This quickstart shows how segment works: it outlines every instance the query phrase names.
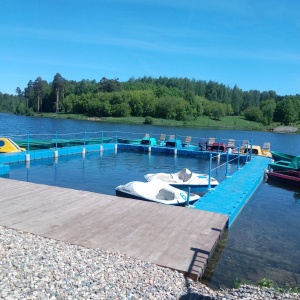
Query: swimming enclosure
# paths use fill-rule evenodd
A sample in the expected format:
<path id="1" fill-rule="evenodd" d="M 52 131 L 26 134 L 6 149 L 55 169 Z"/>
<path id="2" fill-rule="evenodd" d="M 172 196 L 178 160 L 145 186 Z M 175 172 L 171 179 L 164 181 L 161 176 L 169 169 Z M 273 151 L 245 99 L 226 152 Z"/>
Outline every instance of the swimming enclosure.
<path id="1" fill-rule="evenodd" d="M 293 286 L 297 285 L 300 280 L 299 268 L 300 254 L 298 244 L 300 237 L 300 225 L 299 221 L 300 205 L 300 190 L 298 189 L 263 181 L 234 222 L 228 232 L 220 242 L 216 253 L 210 262 L 202 281 L 206 281 L 208 285 L 214 288 L 227 287 L 234 287 L 234 281 L 255 283 L 262 278 L 267 278 L 271 279 L 282 287 Z M 54 164 L 54 159 L 31 160 L 29 171 L 22 162 L 22 174 L 16 169 L 16 173 L 25 180 L 28 171 L 29 180 L 33 179 L 40 180 L 39 172 L 43 170 L 51 170 L 50 177 L 57 178 L 56 184 L 68 184 L 71 188 L 90 189 L 90 176 L 95 175 L 87 171 L 92 170 L 91 165 L 99 165 L 97 172 L 102 174 L 107 172 L 123 185 L 124 181 L 124 173 L 120 172 L 120 168 L 129 168 L 125 175 L 126 181 L 133 178 L 143 180 L 143 175 L 153 168 L 154 163 L 160 164 L 164 170 L 172 172 L 187 164 L 195 170 L 207 171 L 208 165 L 201 165 L 209 160 L 204 159 L 160 154 L 131 152 L 120 151 L 116 154 L 105 151 L 102 157 L 97 153 L 87 153 L 84 160 L 81 155 L 72 155 L 58 158 L 58 164 Z M 271 144 L 271 149 L 297 155 L 300 145 L 299 134 L 281 134 L 277 133 L 234 130 L 216 130 L 212 128 L 166 127 L 146 125 L 129 125 L 95 122 L 30 117 L 1 114 L 0 122 L 3 133 L 23 134 L 29 131 L 30 133 L 55 132 L 65 133 L 75 131 L 80 132 L 84 129 L 97 132 L 104 130 L 131 132 L 139 132 L 141 137 L 148 132 L 156 133 L 158 137 L 161 132 L 169 135 L 176 133 L 184 138 L 188 135 L 203 137 L 220 137 L 225 141 L 228 137 L 242 140 L 246 137 L 253 140 L 254 144 L 261 145 L 268 140 Z M 78 172 L 74 174 L 74 180 L 70 183 L 65 179 L 69 174 L 67 166 L 73 163 L 77 160 Z M 225 169 L 216 169 L 212 176 L 217 177 L 221 174 L 224 178 L 219 178 L 220 181 L 224 179 Z M 106 190 L 113 187 L 111 185 L 103 184 Z M 136 170 L 138 160 L 141 165 L 140 169 Z M 236 164 L 231 166 L 236 172 Z M 15 172 L 11 166 L 11 173 Z M 40 164 L 45 160 L 45 165 Z M 95 160 L 89 160 L 95 156 Z M 213 160 L 213 167 L 216 160 Z M 100 166 L 105 167 L 104 171 Z M 141 155 L 141 160 L 137 159 Z M 40 169 L 35 171 L 35 167 Z M 95 180 L 99 182 L 99 178 Z"/>

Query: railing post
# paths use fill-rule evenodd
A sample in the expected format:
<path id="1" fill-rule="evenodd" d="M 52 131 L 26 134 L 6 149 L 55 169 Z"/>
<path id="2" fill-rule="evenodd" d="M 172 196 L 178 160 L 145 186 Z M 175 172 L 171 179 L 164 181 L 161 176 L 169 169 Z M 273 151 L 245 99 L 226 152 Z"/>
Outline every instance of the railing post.
<path id="1" fill-rule="evenodd" d="M 220 153 L 220 136 L 218 139 L 218 153 Z"/>
<path id="2" fill-rule="evenodd" d="M 208 190 L 212 189 L 211 188 L 211 176 L 212 162 L 212 153 L 210 153 L 210 158 L 209 167 L 209 171 L 208 186 Z"/>
<path id="3" fill-rule="evenodd" d="M 226 166 L 226 172 L 225 177 L 228 177 L 228 169 L 229 155 L 229 150 L 227 150 Z"/>
<path id="4" fill-rule="evenodd" d="M 30 144 L 29 140 L 30 140 L 29 132 L 28 131 L 27 138 L 27 153 L 25 155 L 25 161 L 28 166 L 30 163 L 29 164 L 30 160 L 30 152 L 29 154 L 30 148 Z"/>
<path id="5" fill-rule="evenodd" d="M 151 134 L 149 131 L 149 137 L 148 150 L 149 154 L 151 151 L 151 145 L 152 147 L 151 142 Z"/>
<path id="6" fill-rule="evenodd" d="M 28 131 L 27 136 L 27 152 L 31 151 L 30 150 L 30 134 Z"/>
<path id="7" fill-rule="evenodd" d="M 118 141 L 118 129 L 116 132 L 116 140 L 114 145 L 115 153 L 117 153 Z"/>
<path id="8" fill-rule="evenodd" d="M 86 131 L 84 131 L 84 148 L 86 144 Z"/>
<path id="9" fill-rule="evenodd" d="M 252 140 L 250 140 L 250 160 L 252 160 L 252 148 L 253 144 Z"/>
<path id="10" fill-rule="evenodd" d="M 186 206 L 189 206 L 190 197 L 190 193 L 191 189 L 189 186 L 188 190 L 188 194 L 187 197 Z"/>
<path id="11" fill-rule="evenodd" d="M 240 147 L 238 144 L 238 159 L 237 168 L 239 171 L 240 167 Z"/>
<path id="12" fill-rule="evenodd" d="M 246 150 L 247 148 L 246 155 L 246 163 L 248 163 L 248 158 L 250 147 L 249 149 L 249 144 L 247 141 Z"/>
<path id="13" fill-rule="evenodd" d="M 56 149 L 57 151 L 58 138 L 58 132 L 56 130 Z"/>
<path id="14" fill-rule="evenodd" d="M 101 132 L 101 144 L 103 144 L 103 129 Z"/>

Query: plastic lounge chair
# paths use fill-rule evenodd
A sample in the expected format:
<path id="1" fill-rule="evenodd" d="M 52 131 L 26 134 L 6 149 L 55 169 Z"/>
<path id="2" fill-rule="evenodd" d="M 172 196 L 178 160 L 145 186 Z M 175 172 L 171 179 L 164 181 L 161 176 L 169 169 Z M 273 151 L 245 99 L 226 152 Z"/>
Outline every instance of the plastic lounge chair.
<path id="1" fill-rule="evenodd" d="M 242 144 L 240 147 L 240 151 L 243 152 L 245 148 L 246 149 L 249 145 L 249 140 L 244 140 L 243 139 Z"/>
<path id="2" fill-rule="evenodd" d="M 192 137 L 191 136 L 187 136 L 183 144 L 184 147 L 189 146 L 191 142 Z"/>
<path id="3" fill-rule="evenodd" d="M 249 140 L 243 140 L 242 145 L 242 147 L 247 147 L 248 143 L 249 145 Z"/>
<path id="4" fill-rule="evenodd" d="M 235 140 L 233 139 L 229 139 L 228 141 L 227 148 L 229 148 L 233 149 L 235 146 Z"/>
<path id="5" fill-rule="evenodd" d="M 160 137 L 159 142 L 158 140 L 157 145 L 165 145 L 165 140 L 166 134 L 161 134 Z"/>
<path id="6" fill-rule="evenodd" d="M 265 142 L 263 145 L 262 149 L 268 151 L 270 151 L 270 142 Z"/>
<path id="7" fill-rule="evenodd" d="M 207 149 L 205 150 L 210 150 L 213 144 L 214 142 L 215 144 L 215 138 L 210 137 L 207 142 Z"/>
<path id="8" fill-rule="evenodd" d="M 208 142 L 208 146 L 211 146 L 214 142 L 215 144 L 215 138 L 209 138 Z"/>

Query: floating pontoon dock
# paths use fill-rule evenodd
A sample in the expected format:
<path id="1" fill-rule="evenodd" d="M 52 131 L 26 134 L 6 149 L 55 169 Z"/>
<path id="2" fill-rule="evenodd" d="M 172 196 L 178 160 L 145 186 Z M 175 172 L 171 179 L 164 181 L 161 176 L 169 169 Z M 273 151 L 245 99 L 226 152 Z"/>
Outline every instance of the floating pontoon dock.
<path id="1" fill-rule="evenodd" d="M 215 188 L 211 190 L 203 196 L 193 205 L 196 209 L 219 213 L 227 215 L 229 216 L 228 227 L 232 224 L 236 217 L 251 197 L 263 179 L 265 174 L 264 170 L 266 170 L 270 161 L 270 158 L 259 156 L 254 156 L 251 161 L 247 163 L 240 169 L 235 172 L 228 178 L 223 181 Z"/>
<path id="2" fill-rule="evenodd" d="M 269 161 L 268 158 L 255 156 L 232 175 L 219 184 L 216 188 L 212 189 L 190 208 L 176 207 L 153 203 L 88 192 L 55 187 L 0 178 L 1 189 L 0 208 L 0 225 L 3 226 L 86 247 L 118 252 L 125 255 L 144 260 L 185 273 L 194 278 L 201 277 L 210 258 L 225 227 L 229 227 L 260 184 Z M 90 152 L 123 149 L 171 153 L 175 155 L 195 155 L 201 157 L 209 157 L 209 153 L 205 151 L 195 151 L 162 147 L 147 147 L 139 145 L 120 145 L 107 143 L 99 145 L 95 144 L 24 152 L 12 154 L 4 154 L 0 156 L 0 175 L 9 172 L 8 162 L 25 161 L 29 163 L 31 159 L 38 159 Z M 219 156 L 224 160 L 228 154 L 224 153 Z"/>

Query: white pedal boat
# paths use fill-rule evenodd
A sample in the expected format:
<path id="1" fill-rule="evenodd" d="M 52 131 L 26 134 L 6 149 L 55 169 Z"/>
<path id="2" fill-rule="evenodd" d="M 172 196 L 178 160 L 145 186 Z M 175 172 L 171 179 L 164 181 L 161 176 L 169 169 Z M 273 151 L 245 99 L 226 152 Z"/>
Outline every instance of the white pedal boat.
<path id="1" fill-rule="evenodd" d="M 200 174 L 191 172 L 188 168 L 184 168 L 176 173 L 168 174 L 170 173 L 163 173 L 147 174 L 144 176 L 147 181 L 160 180 L 174 187 L 184 190 L 191 188 L 191 191 L 195 192 L 199 192 L 207 190 L 209 183 L 209 174 Z M 214 178 L 210 176 L 210 187 L 212 188 L 218 185 L 220 183 Z"/>
<path id="2" fill-rule="evenodd" d="M 120 185 L 115 188 L 116 195 L 123 197 L 136 199 L 150 201 L 159 203 L 171 205 L 184 206 L 188 204 L 192 204 L 198 200 L 201 196 L 191 193 L 188 196 L 188 192 L 175 188 L 164 182 L 159 180 L 154 180 L 147 182 L 133 181 L 124 185 Z M 189 196 L 189 201 L 187 200 Z"/>

